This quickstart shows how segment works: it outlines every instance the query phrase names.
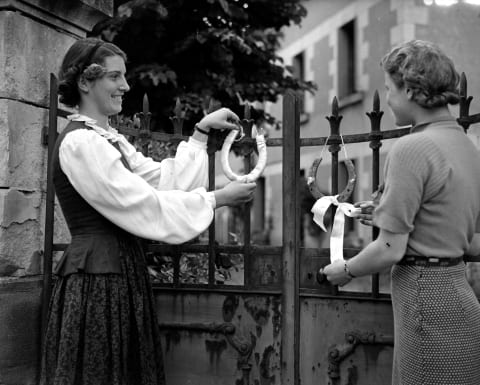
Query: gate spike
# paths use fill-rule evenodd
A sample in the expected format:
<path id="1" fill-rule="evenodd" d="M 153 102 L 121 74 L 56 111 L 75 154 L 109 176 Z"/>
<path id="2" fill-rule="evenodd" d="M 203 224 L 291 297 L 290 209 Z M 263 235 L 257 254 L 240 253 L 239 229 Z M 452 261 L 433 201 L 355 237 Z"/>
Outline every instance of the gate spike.
<path id="1" fill-rule="evenodd" d="M 148 98 L 147 93 L 145 93 L 143 99 L 143 105 L 142 103 L 143 112 L 144 114 L 148 114 L 149 110 L 149 102 Z"/>
<path id="2" fill-rule="evenodd" d="M 336 117 L 338 117 L 338 113 L 339 113 L 337 97 L 335 95 L 332 102 L 332 115 Z"/>
<path id="3" fill-rule="evenodd" d="M 211 98 L 210 96 L 207 110 L 207 114 L 212 112 L 215 111 L 215 105 L 214 101 L 212 97 Z"/>
<path id="4" fill-rule="evenodd" d="M 177 96 L 174 109 L 174 113 L 176 117 L 182 117 L 182 107 L 179 96 L 178 98 Z"/>
<path id="5" fill-rule="evenodd" d="M 244 109 L 244 119 L 250 119 L 250 106 L 248 102 L 245 102 Z"/>
<path id="6" fill-rule="evenodd" d="M 460 96 L 465 97 L 467 96 L 467 83 L 466 76 L 464 72 L 462 72 L 460 78 L 460 88 L 459 90 Z"/>

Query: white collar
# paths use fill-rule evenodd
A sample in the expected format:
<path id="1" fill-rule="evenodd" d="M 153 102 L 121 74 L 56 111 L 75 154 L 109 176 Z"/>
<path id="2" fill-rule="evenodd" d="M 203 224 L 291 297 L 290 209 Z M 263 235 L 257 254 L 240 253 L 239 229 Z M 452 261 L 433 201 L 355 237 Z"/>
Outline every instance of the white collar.
<path id="1" fill-rule="evenodd" d="M 78 122 L 84 122 L 84 124 L 91 128 L 100 135 L 110 141 L 115 142 L 119 140 L 121 136 L 115 128 L 111 127 L 109 123 L 107 129 L 105 129 L 97 125 L 97 121 L 85 115 L 80 114 L 76 113 L 77 114 L 72 114 L 66 117 L 68 120 Z"/>

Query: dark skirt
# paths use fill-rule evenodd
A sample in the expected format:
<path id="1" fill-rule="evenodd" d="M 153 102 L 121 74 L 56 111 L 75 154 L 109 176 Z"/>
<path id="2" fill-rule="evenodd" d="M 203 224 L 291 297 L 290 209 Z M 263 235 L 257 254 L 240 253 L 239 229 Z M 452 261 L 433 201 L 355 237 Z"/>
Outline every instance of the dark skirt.
<path id="1" fill-rule="evenodd" d="M 480 385 L 480 305 L 466 278 L 464 263 L 455 266 L 446 267 L 395 266 L 392 270 L 392 298 L 395 326 L 394 359 L 392 385 Z"/>
<path id="2" fill-rule="evenodd" d="M 160 385 L 165 384 L 160 338 L 155 311 L 153 296 L 143 254 L 138 243 L 130 240 L 121 240 L 120 252 L 122 274 L 91 274 L 77 273 L 57 278 L 52 294 L 42 359 L 41 385 Z"/>

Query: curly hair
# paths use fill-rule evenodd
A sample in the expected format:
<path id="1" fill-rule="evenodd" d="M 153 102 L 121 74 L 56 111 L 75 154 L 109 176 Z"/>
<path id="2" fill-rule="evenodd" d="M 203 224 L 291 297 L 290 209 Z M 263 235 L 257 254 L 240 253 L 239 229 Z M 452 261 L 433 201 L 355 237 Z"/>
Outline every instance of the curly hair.
<path id="1" fill-rule="evenodd" d="M 104 75 L 103 65 L 106 57 L 115 56 L 120 56 L 126 61 L 128 56 L 118 47 L 111 43 L 105 42 L 100 39 L 94 38 L 85 38 L 77 41 L 69 48 L 62 62 L 59 73 L 59 81 L 58 92 L 60 96 L 60 102 L 69 107 L 74 107 L 78 105 L 80 101 L 80 95 L 77 83 L 81 76 L 85 76 L 87 80 L 92 81 L 101 77 Z"/>
<path id="2" fill-rule="evenodd" d="M 455 68 L 453 61 L 436 45 L 428 41 L 416 40 L 412 40 L 395 47 L 381 59 L 381 65 L 385 72 L 389 74 L 396 86 L 399 88 L 407 87 L 413 91 L 413 100 L 422 107 L 428 109 L 445 106 L 448 104 L 457 104 L 459 100 L 458 86 L 460 77 Z"/>

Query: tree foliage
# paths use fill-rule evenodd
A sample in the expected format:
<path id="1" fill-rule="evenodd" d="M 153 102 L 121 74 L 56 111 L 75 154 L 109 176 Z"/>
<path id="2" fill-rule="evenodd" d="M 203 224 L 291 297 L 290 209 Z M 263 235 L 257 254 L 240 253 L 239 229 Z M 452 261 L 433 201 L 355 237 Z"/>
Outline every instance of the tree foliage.
<path id="1" fill-rule="evenodd" d="M 124 104 L 124 113 L 129 114 L 141 110 L 143 93 L 148 93 L 156 129 L 171 131 L 169 118 L 173 113 L 176 97 L 180 99 L 190 121 L 196 121 L 208 107 L 211 100 L 230 108 L 242 115 L 241 101 L 276 101 L 278 96 L 288 89 L 313 91 L 315 84 L 295 79 L 277 55 L 283 27 L 300 23 L 306 12 L 300 0 L 133 0 L 118 6 L 115 17 L 96 26 L 93 33 L 118 45 L 127 53 L 128 61 L 129 80 L 131 87 Z"/>

